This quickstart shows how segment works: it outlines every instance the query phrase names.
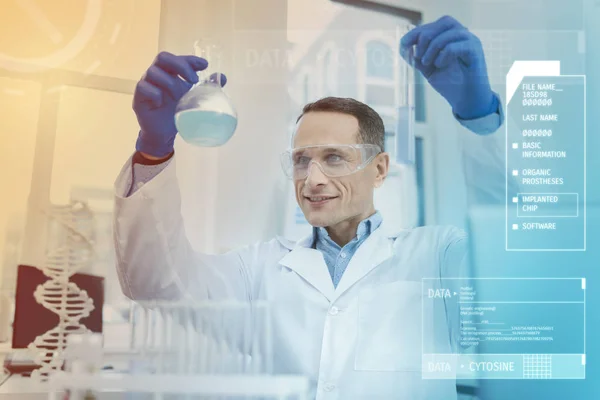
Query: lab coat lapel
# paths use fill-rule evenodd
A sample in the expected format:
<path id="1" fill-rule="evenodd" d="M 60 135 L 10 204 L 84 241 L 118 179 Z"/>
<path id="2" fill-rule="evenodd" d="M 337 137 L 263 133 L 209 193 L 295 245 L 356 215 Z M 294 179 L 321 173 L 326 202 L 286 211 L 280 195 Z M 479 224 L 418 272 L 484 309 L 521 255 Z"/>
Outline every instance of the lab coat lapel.
<path id="1" fill-rule="evenodd" d="M 333 297 L 334 293 L 334 286 L 325 261 L 321 252 L 311 248 L 313 237 L 312 232 L 310 235 L 298 241 L 291 251 L 281 259 L 280 264 L 291 269 L 299 275 L 326 297 L 330 302 Z"/>
<path id="2" fill-rule="evenodd" d="M 375 268 L 392 256 L 392 242 L 380 227 L 373 232 L 359 247 L 350 261 L 335 291 L 334 301 L 353 285 Z"/>

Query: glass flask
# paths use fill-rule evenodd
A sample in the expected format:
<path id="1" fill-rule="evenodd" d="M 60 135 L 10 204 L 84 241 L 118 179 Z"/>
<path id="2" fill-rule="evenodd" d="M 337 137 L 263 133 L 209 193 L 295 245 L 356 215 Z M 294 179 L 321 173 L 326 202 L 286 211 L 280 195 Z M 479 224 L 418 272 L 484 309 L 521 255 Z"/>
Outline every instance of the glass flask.
<path id="1" fill-rule="evenodd" d="M 395 161 L 399 164 L 414 164 L 415 160 L 415 115 L 414 92 L 415 83 L 414 60 L 414 46 L 410 46 L 402 55 L 404 62 L 401 61 L 399 67 L 399 79 L 400 91 L 397 106 L 397 122 L 395 140 Z M 398 43 L 402 36 L 411 30 L 416 27 L 410 23 L 401 27 L 397 27 Z"/>
<path id="2" fill-rule="evenodd" d="M 210 75 L 207 70 L 198 72 L 199 80 L 180 100 L 177 105 L 175 115 L 175 123 L 179 133 L 183 140 L 193 145 L 204 147 L 216 147 L 225 144 L 233 135 L 237 127 L 237 113 L 231 100 L 224 91 L 221 82 L 222 76 L 218 71 Z M 207 41 L 196 41 L 194 45 L 194 55 L 204 58 L 209 62 L 209 67 L 219 68 L 221 55 L 217 46 L 209 45 Z"/>

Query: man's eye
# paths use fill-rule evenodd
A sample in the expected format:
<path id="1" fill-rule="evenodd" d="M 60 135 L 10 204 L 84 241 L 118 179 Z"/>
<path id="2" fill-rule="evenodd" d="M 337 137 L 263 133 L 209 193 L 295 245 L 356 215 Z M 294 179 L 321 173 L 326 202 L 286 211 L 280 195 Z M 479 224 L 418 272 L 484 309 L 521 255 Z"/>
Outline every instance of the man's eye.
<path id="1" fill-rule="evenodd" d="M 294 164 L 297 165 L 304 165 L 308 164 L 310 160 L 309 157 L 301 156 L 299 156 L 294 159 Z"/>
<path id="2" fill-rule="evenodd" d="M 337 163 L 343 161 L 343 158 L 340 156 L 336 154 L 332 154 L 327 157 L 327 162 L 332 163 Z"/>

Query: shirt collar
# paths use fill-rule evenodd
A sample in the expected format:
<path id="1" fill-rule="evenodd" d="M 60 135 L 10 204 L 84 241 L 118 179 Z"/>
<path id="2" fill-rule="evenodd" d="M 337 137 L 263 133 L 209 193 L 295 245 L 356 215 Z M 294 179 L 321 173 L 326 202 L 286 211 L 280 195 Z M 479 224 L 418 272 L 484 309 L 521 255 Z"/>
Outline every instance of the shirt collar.
<path id="1" fill-rule="evenodd" d="M 356 238 L 359 240 L 362 240 L 367 237 L 381 225 L 383 219 L 380 212 L 376 211 L 374 214 L 360 222 L 357 228 Z M 318 240 L 327 242 L 330 237 L 327 231 L 324 227 L 313 227 L 313 236 Z"/>

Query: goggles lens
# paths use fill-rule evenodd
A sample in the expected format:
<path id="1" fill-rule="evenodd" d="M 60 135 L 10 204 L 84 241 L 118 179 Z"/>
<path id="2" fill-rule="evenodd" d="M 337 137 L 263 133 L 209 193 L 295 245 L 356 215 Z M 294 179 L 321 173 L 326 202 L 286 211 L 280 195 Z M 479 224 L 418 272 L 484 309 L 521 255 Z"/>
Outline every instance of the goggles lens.
<path id="1" fill-rule="evenodd" d="M 348 175 L 363 169 L 375 156 L 381 152 L 379 146 L 370 144 L 360 144 L 358 145 L 326 145 L 306 146 L 292 149 L 283 153 L 281 160 L 283 169 L 286 176 L 290 179 L 306 179 L 312 164 L 316 164 L 327 177 L 338 177 Z"/>

